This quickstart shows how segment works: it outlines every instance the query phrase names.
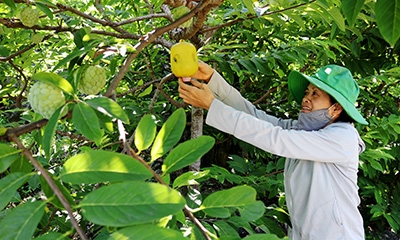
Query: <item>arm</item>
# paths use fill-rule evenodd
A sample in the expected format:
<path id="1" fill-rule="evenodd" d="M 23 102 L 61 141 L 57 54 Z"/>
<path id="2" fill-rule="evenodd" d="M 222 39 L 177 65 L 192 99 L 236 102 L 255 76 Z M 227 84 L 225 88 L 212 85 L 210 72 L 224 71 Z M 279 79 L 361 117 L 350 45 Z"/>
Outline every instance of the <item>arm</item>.
<path id="1" fill-rule="evenodd" d="M 180 95 L 186 103 L 206 109 L 208 109 L 215 98 L 220 100 L 226 104 L 240 111 L 242 111 L 265 121 L 271 122 L 272 124 L 280 126 L 284 128 L 288 128 L 293 125 L 294 121 L 292 120 L 283 120 L 267 114 L 263 111 L 256 108 L 252 103 L 247 100 L 234 88 L 227 83 L 220 74 L 213 69 L 208 65 L 200 61 L 199 64 L 199 71 L 191 77 L 206 81 L 209 84 L 203 84 L 195 80 L 191 80 L 192 86 L 188 85 L 179 80 L 179 89 Z"/>
<path id="2" fill-rule="evenodd" d="M 206 120 L 207 124 L 227 133 L 231 134 L 240 139 L 268 152 L 285 157 L 323 162 L 344 163 L 351 161 L 358 161 L 359 143 L 356 132 L 350 124 L 342 123 L 336 123 L 330 125 L 323 130 L 306 132 L 308 131 L 287 130 L 265 121 L 261 121 L 253 116 L 236 110 L 224 104 L 218 100 L 214 100 L 211 105 Z"/>

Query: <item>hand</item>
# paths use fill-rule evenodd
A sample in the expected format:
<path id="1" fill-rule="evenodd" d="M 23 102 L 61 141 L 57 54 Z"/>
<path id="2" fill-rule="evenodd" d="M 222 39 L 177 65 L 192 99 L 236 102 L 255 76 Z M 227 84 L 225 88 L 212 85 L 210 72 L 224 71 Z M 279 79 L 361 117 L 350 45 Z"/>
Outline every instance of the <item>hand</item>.
<path id="1" fill-rule="evenodd" d="M 199 61 L 199 67 L 197 72 L 192 76 L 191 77 L 196 79 L 203 80 L 207 82 L 209 81 L 214 72 L 214 70 L 212 67 L 200 60 Z"/>
<path id="2" fill-rule="evenodd" d="M 214 99 L 215 98 L 213 93 L 209 88 L 207 84 L 201 83 L 196 80 L 191 80 L 191 82 L 193 86 L 187 84 L 183 82 L 181 78 L 179 78 L 178 81 L 179 85 L 179 89 L 178 90 L 180 94 L 179 95 L 184 101 L 185 103 L 208 110 L 211 104 Z"/>

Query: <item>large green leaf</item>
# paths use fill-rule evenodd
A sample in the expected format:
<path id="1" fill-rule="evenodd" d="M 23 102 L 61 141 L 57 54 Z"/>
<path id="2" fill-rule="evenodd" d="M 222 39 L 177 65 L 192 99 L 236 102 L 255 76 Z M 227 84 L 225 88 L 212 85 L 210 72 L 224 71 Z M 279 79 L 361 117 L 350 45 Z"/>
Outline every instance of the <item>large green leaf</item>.
<path id="1" fill-rule="evenodd" d="M 165 174 L 178 170 L 191 164 L 197 161 L 197 160 L 211 149 L 215 142 L 214 138 L 207 136 L 201 136 L 195 139 L 192 139 L 180 144 L 170 152 L 170 153 L 166 158 L 162 166 L 162 169 Z"/>
<path id="2" fill-rule="evenodd" d="M 19 153 L 21 151 L 15 148 L 11 147 L 7 144 L 0 143 L 0 173 L 5 171 L 19 156 Z"/>
<path id="3" fill-rule="evenodd" d="M 36 238 L 34 239 L 37 240 L 68 240 L 70 239 L 66 236 L 65 235 L 67 234 L 63 234 L 56 232 L 49 232 L 49 233 Z"/>
<path id="4" fill-rule="evenodd" d="M 148 114 L 143 117 L 142 118 L 139 123 L 136 129 L 134 143 L 139 152 L 146 149 L 150 147 L 153 142 L 154 139 L 156 134 L 156 124 L 154 119 L 153 116 Z"/>
<path id="5" fill-rule="evenodd" d="M 151 150 L 151 160 L 153 161 L 162 156 L 166 153 L 178 142 L 181 137 L 186 125 L 186 118 L 184 110 L 181 108 L 175 110 L 171 116 L 167 120 L 163 125 L 161 129 L 158 133 L 154 142 L 153 146 Z"/>
<path id="6" fill-rule="evenodd" d="M 98 145 L 100 145 L 101 139 L 103 135 L 103 131 L 100 128 L 99 120 L 93 108 L 82 102 L 80 102 L 74 106 L 72 116 L 72 121 L 74 125 L 84 136 L 93 141 Z"/>
<path id="7" fill-rule="evenodd" d="M 183 240 L 187 239 L 179 232 L 175 230 L 163 228 L 159 227 L 155 225 L 149 225 L 141 225 L 124 228 L 114 233 L 110 236 L 109 240 L 124 240 L 128 239 L 143 240 L 155 239 L 160 240 Z"/>
<path id="8" fill-rule="evenodd" d="M 153 175 L 148 169 L 139 162 L 128 156 L 123 154 L 101 150 L 90 151 L 76 155 L 66 161 L 60 175 L 63 181 L 76 184 L 87 183 L 110 182 L 116 182 L 128 180 L 144 180 L 149 178 Z"/>
<path id="9" fill-rule="evenodd" d="M 74 93 L 74 90 L 71 84 L 65 79 L 61 76 L 55 73 L 47 72 L 39 72 L 41 73 L 37 73 L 32 76 L 32 79 L 42 81 L 53 85 L 57 87 L 63 91 L 64 92 L 71 95 Z"/>
<path id="10" fill-rule="evenodd" d="M 90 221 L 96 224 L 107 226 L 112 226 L 119 227 L 151 222 L 166 216 L 174 214 L 183 209 L 185 201 L 178 191 L 172 189 L 167 186 L 155 183 L 145 182 L 125 181 L 127 182 L 118 183 L 108 186 L 102 187 L 90 193 L 84 198 L 80 204 L 84 216 Z"/>
<path id="11" fill-rule="evenodd" d="M 6 176 L 1 179 L 0 180 L 0 210 L 4 208 L 9 202 L 12 198 L 17 189 L 23 185 L 29 178 L 32 174 L 28 174 L 17 172 L 18 173 L 13 173 Z"/>
<path id="12" fill-rule="evenodd" d="M 377 0 L 375 7 L 376 19 L 379 30 L 383 37 L 390 45 L 394 46 L 400 36 L 400 1 L 394 0 Z"/>
<path id="13" fill-rule="evenodd" d="M 233 188 L 216 192 L 215 192 L 210 195 L 205 199 L 200 207 L 206 214 L 215 217 L 225 217 L 223 218 L 229 217 L 230 214 L 227 208 L 235 208 L 242 207 L 246 205 L 253 204 L 256 200 L 256 194 L 257 194 L 255 189 L 249 186 L 242 185 L 242 186 L 233 187 Z"/>
<path id="14" fill-rule="evenodd" d="M 35 230 L 45 211 L 46 202 L 42 201 L 37 201 L 35 202 L 28 202 L 20 205 L 14 209 L 0 221 L 0 235 L 2 240 L 21 239 L 32 239 Z"/>
<path id="15" fill-rule="evenodd" d="M 125 112 L 124 111 L 120 106 L 119 104 L 112 100 L 108 98 L 99 96 L 101 97 L 99 97 L 93 98 L 86 101 L 87 104 L 98 111 L 107 115 L 118 119 L 125 123 L 129 124 L 129 119 Z"/>
<path id="16" fill-rule="evenodd" d="M 363 5 L 364 5 L 365 0 L 341 0 L 342 2 L 342 10 L 350 27 L 352 27 L 354 24 L 357 18 L 357 17 L 361 10 Z"/>

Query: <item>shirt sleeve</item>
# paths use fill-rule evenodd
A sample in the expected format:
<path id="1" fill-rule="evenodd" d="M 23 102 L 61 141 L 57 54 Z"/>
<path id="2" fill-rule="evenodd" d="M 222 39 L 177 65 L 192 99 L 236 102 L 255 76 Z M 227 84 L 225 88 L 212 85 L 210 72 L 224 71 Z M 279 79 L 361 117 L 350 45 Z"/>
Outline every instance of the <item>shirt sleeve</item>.
<path id="1" fill-rule="evenodd" d="M 344 163 L 358 159 L 358 136 L 351 124 L 345 123 L 334 123 L 318 131 L 308 131 L 285 129 L 270 122 L 256 117 L 252 115 L 235 109 L 225 104 L 218 99 L 214 99 L 207 114 L 206 121 L 207 124 L 227 133 L 232 135 L 261 149 L 277 155 L 289 158 L 299 159 L 323 162 Z"/>
<path id="2" fill-rule="evenodd" d="M 209 88 L 213 91 L 215 97 L 225 104 L 237 110 L 244 112 L 253 116 L 259 119 L 269 122 L 275 126 L 279 126 L 283 128 L 289 128 L 298 121 L 290 119 L 283 119 L 267 114 L 266 112 L 259 109 L 241 95 L 239 91 L 238 91 L 227 83 L 223 77 L 215 70 L 208 84 Z"/>

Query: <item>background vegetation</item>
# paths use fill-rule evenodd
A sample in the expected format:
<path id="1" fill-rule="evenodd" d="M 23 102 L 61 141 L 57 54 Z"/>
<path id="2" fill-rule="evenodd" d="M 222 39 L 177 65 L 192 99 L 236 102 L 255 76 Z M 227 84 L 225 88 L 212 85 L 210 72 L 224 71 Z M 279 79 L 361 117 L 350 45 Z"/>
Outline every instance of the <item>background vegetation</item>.
<path id="1" fill-rule="evenodd" d="M 361 88 L 358 107 L 369 122 L 368 126 L 356 125 L 368 149 L 360 156 L 359 177 L 361 205 L 367 239 L 398 239 L 400 224 L 399 142 L 400 126 L 399 50 L 400 22 L 400 2 L 396 0 L 297 0 L 234 1 L 209 0 L 199 1 L 168 0 L 140 1 L 115 0 L 75 1 L 41 1 L 3 0 L 0 4 L 0 202 L 0 239 L 7 239 L 248 239 L 285 239 L 290 223 L 286 209 L 283 185 L 283 159 L 260 150 L 207 126 L 202 127 L 203 112 L 185 105 L 178 97 L 176 79 L 171 73 L 169 63 L 169 48 L 181 39 L 192 42 L 197 48 L 200 59 L 212 65 L 248 99 L 267 112 L 282 117 L 296 117 L 298 107 L 289 96 L 286 83 L 288 74 L 293 68 L 309 74 L 329 63 L 344 65 L 352 71 Z M 37 81 L 45 81 L 62 89 L 68 101 L 49 120 L 32 111 L 27 99 L 30 87 Z M 107 71 L 107 86 L 97 96 L 88 96 L 78 93 L 77 86 L 83 68 L 89 65 L 100 65 Z M 19 14 L 27 5 L 40 11 L 39 23 L 31 27 L 24 26 L 19 19 Z M 192 11 L 178 20 L 170 12 L 182 5 L 188 6 Z M 201 169 L 194 165 L 201 157 Z M 191 26 L 181 27 L 188 20 Z M 61 118 L 65 108 L 69 113 Z"/>

